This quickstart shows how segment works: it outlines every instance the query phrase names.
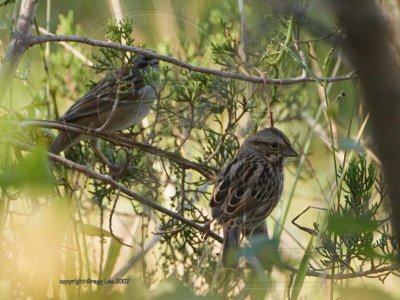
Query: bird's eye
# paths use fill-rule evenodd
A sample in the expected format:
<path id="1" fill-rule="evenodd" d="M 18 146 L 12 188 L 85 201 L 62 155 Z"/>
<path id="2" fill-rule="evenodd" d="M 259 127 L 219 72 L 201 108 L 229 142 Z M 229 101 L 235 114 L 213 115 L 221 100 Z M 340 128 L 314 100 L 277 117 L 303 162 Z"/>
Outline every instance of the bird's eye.
<path id="1" fill-rule="evenodd" d="M 272 149 L 276 150 L 278 147 L 278 143 L 276 142 L 272 142 L 270 145 L 271 149 Z"/>

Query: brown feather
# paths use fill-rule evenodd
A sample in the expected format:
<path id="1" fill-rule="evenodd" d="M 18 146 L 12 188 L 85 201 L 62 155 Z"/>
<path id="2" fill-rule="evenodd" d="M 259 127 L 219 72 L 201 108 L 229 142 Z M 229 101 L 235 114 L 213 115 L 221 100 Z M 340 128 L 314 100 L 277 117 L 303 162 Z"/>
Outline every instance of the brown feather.
<path id="1" fill-rule="evenodd" d="M 277 128 L 267 128 L 256 133 L 246 139 L 238 151 L 235 157 L 222 171 L 212 193 L 210 204 L 213 218 L 223 225 L 224 233 L 224 241 L 222 255 L 222 265 L 229 266 L 226 261 L 229 250 L 239 248 L 240 235 L 242 231 L 246 236 L 250 236 L 254 229 L 262 225 L 265 219 L 277 205 L 283 190 L 283 164 L 286 157 L 297 155 L 286 136 Z"/>

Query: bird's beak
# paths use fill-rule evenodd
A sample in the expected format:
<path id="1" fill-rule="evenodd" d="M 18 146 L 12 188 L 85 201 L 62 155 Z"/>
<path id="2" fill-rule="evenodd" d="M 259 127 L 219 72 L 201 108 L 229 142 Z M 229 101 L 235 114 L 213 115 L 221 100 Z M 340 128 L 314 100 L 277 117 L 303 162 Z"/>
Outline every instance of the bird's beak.
<path id="1" fill-rule="evenodd" d="M 292 146 L 290 146 L 284 151 L 284 155 L 287 157 L 299 157 L 299 154 L 294 150 Z"/>

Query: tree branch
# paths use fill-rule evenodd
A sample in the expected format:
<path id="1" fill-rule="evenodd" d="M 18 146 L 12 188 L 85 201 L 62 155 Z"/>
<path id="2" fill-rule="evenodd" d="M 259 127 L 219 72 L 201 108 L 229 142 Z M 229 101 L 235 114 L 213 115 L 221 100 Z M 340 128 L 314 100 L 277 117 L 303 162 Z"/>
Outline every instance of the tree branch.
<path id="1" fill-rule="evenodd" d="M 59 46 L 60 45 L 63 47 L 86 65 L 91 67 L 94 66 L 94 63 L 84 55 L 77 49 L 69 44 L 65 42 L 59 42 Z M 39 28 L 38 28 L 40 33 L 48 35 L 54 35 L 54 34 L 44 28 L 39 26 Z"/>
<path id="2" fill-rule="evenodd" d="M 314 271 L 308 271 L 306 272 L 306 276 L 322 278 L 328 279 L 343 280 L 347 279 L 356 278 L 377 274 L 388 272 L 399 271 L 400 269 L 400 265 L 398 264 L 394 264 L 396 265 L 392 265 L 379 268 L 373 268 L 369 270 L 351 273 L 341 274 L 333 274 L 335 275 Z M 284 264 L 280 265 L 279 263 L 279 266 L 290 271 L 294 273 L 298 273 L 300 270 L 287 264 Z"/>
<path id="3" fill-rule="evenodd" d="M 36 12 L 38 0 L 23 0 L 21 5 L 18 19 L 16 23 L 16 27 L 9 46 L 0 66 L 0 102 L 1 104 L 15 75 L 19 64 L 25 52 L 30 46 L 29 41 L 31 34 L 31 30 Z"/>
<path id="4" fill-rule="evenodd" d="M 113 187 L 122 193 L 138 202 L 164 214 L 169 216 L 181 222 L 186 225 L 191 227 L 210 236 L 220 243 L 223 241 L 222 237 L 206 228 L 206 227 L 198 224 L 173 211 L 168 209 L 145 197 L 132 191 L 124 186 L 120 184 L 113 179 L 109 177 L 94 171 L 86 167 L 64 158 L 60 156 L 49 153 L 48 152 L 48 156 L 51 160 L 59 163 L 70 169 L 83 173 L 90 178 L 99 180 Z M 17 146 L 26 151 L 31 151 L 35 148 L 31 146 L 13 139 L 3 139 Z"/>
<path id="5" fill-rule="evenodd" d="M 40 36 L 31 36 L 27 42 L 32 46 L 39 44 L 50 42 L 74 42 L 86 44 L 93 46 L 113 49 L 123 51 L 133 52 L 170 63 L 194 72 L 198 72 L 225 78 L 230 78 L 254 83 L 263 84 L 265 83 L 275 85 L 287 85 L 306 82 L 333 82 L 356 79 L 358 76 L 352 73 L 343 76 L 314 78 L 308 77 L 301 77 L 281 79 L 267 78 L 243 75 L 244 74 L 233 73 L 196 66 L 190 64 L 169 56 L 160 54 L 147 50 L 141 48 L 103 41 L 85 37 L 81 37 L 64 35 L 44 35 Z"/>
<path id="6" fill-rule="evenodd" d="M 20 124 L 22 126 L 42 127 L 75 132 L 100 138 L 117 145 L 132 148 L 136 148 L 157 156 L 169 159 L 185 169 L 192 169 L 198 172 L 210 181 L 215 181 L 217 177 L 210 169 L 203 165 L 184 158 L 178 154 L 166 151 L 156 147 L 147 144 L 141 143 L 129 138 L 127 138 L 118 134 L 102 133 L 99 132 L 95 129 L 90 128 L 73 124 L 61 123 L 54 121 L 27 121 Z"/>

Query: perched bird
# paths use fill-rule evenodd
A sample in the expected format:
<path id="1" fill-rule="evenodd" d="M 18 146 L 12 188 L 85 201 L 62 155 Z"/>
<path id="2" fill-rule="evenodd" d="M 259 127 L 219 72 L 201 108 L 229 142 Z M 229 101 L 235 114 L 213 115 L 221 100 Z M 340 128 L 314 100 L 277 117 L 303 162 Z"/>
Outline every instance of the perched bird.
<path id="1" fill-rule="evenodd" d="M 210 203 L 213 218 L 217 220 L 223 227 L 223 244 L 221 264 L 225 267 L 234 267 L 238 264 L 230 259 L 229 252 L 239 247 L 241 233 L 244 237 L 250 237 L 254 229 L 263 223 L 266 218 L 276 206 L 282 194 L 284 183 L 283 165 L 287 157 L 299 157 L 290 142 L 283 132 L 276 128 L 271 127 L 259 131 L 246 139 L 231 162 L 222 171 L 214 187 Z"/>
<path id="2" fill-rule="evenodd" d="M 143 74 L 152 71 L 158 71 L 159 61 L 149 57 L 138 55 L 134 61 L 132 68 L 123 68 L 112 73 L 105 77 L 91 88 L 88 92 L 69 108 L 59 121 L 65 123 L 81 125 L 111 133 L 125 129 L 140 122 L 148 113 L 152 104 L 156 98 L 156 92 L 154 88 L 144 82 Z M 60 132 L 49 147 L 49 153 L 58 154 L 81 140 L 90 137 L 70 131 L 66 130 Z"/>

